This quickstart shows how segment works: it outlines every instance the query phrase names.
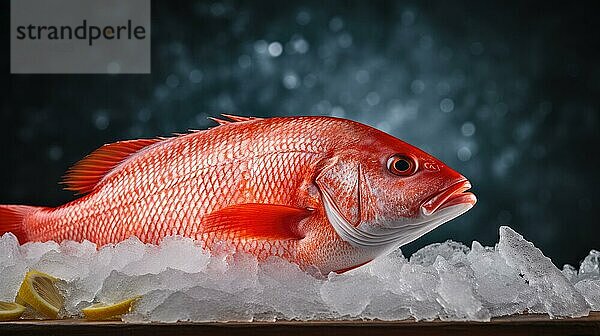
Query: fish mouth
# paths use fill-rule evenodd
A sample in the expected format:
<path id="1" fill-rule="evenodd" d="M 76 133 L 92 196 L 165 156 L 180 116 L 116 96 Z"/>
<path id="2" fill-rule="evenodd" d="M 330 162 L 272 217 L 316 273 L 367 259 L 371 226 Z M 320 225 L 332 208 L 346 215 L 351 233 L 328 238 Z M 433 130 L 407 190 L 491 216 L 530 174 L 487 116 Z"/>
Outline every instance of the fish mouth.
<path id="1" fill-rule="evenodd" d="M 464 179 L 456 183 L 455 183 L 427 200 L 421 205 L 421 211 L 425 216 L 429 216 L 439 210 L 453 206 L 463 204 L 468 204 L 470 209 L 476 203 L 477 199 L 473 193 L 467 191 L 472 187 L 468 180 Z"/>

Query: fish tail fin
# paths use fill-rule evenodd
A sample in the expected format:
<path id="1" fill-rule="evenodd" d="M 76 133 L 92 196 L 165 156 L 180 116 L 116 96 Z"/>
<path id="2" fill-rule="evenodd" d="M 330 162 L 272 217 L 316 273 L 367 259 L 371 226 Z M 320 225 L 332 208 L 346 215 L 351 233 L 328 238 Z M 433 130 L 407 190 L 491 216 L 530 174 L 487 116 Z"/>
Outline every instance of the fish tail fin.
<path id="1" fill-rule="evenodd" d="M 43 207 L 16 205 L 0 205 L 0 236 L 8 232 L 13 233 L 17 238 L 21 244 L 29 241 L 27 232 L 24 221 L 28 216 L 43 209 Z"/>

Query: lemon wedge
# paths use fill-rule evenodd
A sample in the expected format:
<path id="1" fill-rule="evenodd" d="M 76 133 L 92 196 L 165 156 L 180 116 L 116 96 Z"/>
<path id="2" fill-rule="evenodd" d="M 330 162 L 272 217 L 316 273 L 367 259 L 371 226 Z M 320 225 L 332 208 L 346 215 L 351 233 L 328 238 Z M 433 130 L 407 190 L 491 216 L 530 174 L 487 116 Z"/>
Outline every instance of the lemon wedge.
<path id="1" fill-rule="evenodd" d="M 23 313 L 25 311 L 25 307 L 17 303 L 11 302 L 0 301 L 0 321 L 9 321 L 18 319 Z"/>
<path id="2" fill-rule="evenodd" d="M 130 312 L 132 305 L 141 297 L 137 296 L 113 304 L 97 303 L 83 309 L 82 311 L 86 319 L 91 320 L 102 320 L 119 318 L 123 314 Z"/>
<path id="3" fill-rule="evenodd" d="M 54 283 L 59 279 L 52 276 L 35 270 L 32 270 L 27 273 L 23 282 L 18 292 L 16 299 L 17 304 L 28 305 L 37 311 L 50 318 L 57 318 L 59 310 L 61 309 L 64 303 L 64 299 L 60 294 Z"/>

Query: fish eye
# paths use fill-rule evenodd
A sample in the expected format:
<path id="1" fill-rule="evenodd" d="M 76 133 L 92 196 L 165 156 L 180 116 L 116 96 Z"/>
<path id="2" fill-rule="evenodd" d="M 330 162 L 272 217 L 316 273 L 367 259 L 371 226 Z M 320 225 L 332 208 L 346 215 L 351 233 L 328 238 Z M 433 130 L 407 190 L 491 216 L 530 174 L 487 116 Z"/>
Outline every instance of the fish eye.
<path id="1" fill-rule="evenodd" d="M 390 172 L 396 175 L 401 176 L 408 176 L 414 174 L 416 171 L 417 166 L 415 160 L 408 156 L 399 154 L 395 154 L 390 157 L 387 162 L 387 167 Z"/>

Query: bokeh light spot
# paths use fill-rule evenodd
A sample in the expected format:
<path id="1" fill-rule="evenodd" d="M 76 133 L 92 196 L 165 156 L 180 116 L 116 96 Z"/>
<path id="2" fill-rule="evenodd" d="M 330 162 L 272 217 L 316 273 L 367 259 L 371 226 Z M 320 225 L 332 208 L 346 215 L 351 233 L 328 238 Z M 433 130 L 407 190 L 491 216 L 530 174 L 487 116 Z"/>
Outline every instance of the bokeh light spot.
<path id="1" fill-rule="evenodd" d="M 269 54 L 273 57 L 277 57 L 281 55 L 283 50 L 281 43 L 277 42 L 273 42 L 268 45 L 268 50 Z"/>
<path id="2" fill-rule="evenodd" d="M 445 98 L 441 100 L 440 105 L 440 110 L 443 112 L 448 113 L 453 111 L 454 109 L 454 102 L 452 99 L 448 98 Z"/>
<path id="3" fill-rule="evenodd" d="M 475 125 L 471 122 L 465 122 L 461 127 L 461 132 L 464 136 L 469 137 L 474 135 L 476 130 L 476 129 Z"/>

